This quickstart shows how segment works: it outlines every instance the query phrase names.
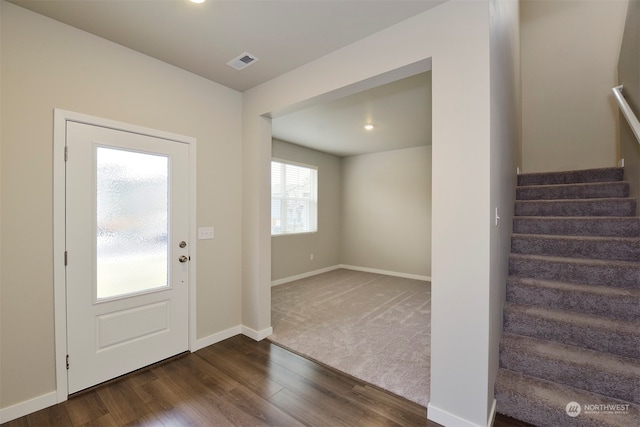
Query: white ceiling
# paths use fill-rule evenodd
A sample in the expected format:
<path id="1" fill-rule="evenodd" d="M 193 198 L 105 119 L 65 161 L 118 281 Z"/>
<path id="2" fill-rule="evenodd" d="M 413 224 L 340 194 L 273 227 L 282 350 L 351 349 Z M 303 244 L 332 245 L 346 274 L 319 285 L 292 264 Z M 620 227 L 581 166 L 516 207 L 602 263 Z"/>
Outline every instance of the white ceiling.
<path id="1" fill-rule="evenodd" d="M 195 4 L 185 0 L 8 0 L 13 3 L 158 59 L 239 91 L 244 91 L 444 2 L 445 0 L 209 0 L 202 4 Z M 427 134 L 418 136 L 423 120 L 408 126 L 407 115 L 420 117 L 420 107 L 430 118 L 430 108 L 423 102 L 425 87 L 415 89 L 423 94 L 408 94 L 407 88 L 418 80 L 395 86 L 399 93 L 391 93 L 394 86 L 369 94 L 363 94 L 274 119 L 274 137 L 342 155 L 371 152 L 372 147 L 403 148 L 384 144 L 392 140 L 410 141 L 408 146 L 415 146 L 418 140 L 430 141 L 430 125 Z M 225 64 L 245 52 L 255 55 L 259 60 L 240 72 Z M 376 127 L 372 133 L 360 132 L 363 118 L 370 118 Z M 318 145 L 322 139 L 333 144 L 328 149 Z M 401 100 L 406 101 L 401 115 L 398 110 Z"/>
<path id="2" fill-rule="evenodd" d="M 340 156 L 350 156 L 427 145 L 431 145 L 431 72 L 426 72 L 333 101 L 314 106 L 306 109 L 272 119 L 272 137 Z M 375 127 L 371 130 L 364 129 L 364 125 L 369 123 Z"/>

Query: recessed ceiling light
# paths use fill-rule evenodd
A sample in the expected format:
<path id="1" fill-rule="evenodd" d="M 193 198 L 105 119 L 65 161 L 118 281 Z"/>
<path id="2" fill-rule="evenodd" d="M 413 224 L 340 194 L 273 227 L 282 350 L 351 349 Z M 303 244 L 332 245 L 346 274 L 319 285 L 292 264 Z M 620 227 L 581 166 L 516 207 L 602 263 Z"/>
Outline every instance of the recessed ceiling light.
<path id="1" fill-rule="evenodd" d="M 367 124 L 363 127 L 367 130 L 371 130 L 375 127 L 371 124 Z"/>
<path id="2" fill-rule="evenodd" d="M 193 3 L 200 4 L 205 2 L 207 0 L 189 0 Z"/>

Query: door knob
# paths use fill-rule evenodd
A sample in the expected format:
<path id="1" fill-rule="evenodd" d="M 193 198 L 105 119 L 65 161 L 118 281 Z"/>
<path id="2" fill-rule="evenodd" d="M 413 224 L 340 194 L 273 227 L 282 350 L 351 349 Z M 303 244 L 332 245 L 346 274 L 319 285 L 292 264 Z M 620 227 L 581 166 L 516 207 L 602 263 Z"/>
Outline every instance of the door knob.
<path id="1" fill-rule="evenodd" d="M 188 261 L 188 257 L 184 255 L 181 255 L 179 258 L 179 262 L 184 263 Z"/>

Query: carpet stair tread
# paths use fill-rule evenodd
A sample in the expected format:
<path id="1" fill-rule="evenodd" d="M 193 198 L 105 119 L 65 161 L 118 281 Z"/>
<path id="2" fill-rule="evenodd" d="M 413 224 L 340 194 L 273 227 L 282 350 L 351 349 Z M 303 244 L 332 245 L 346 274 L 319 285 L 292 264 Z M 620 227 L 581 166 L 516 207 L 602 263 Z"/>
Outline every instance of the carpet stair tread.
<path id="1" fill-rule="evenodd" d="M 581 183 L 567 184 L 541 185 L 520 186 L 516 188 L 516 200 L 522 200 L 564 199 L 580 199 L 603 198 L 625 198 L 629 196 L 629 182 L 620 181 L 614 182 Z"/>
<path id="2" fill-rule="evenodd" d="M 640 262 L 611 260 L 585 259 L 539 255 L 517 254 L 512 253 L 509 257 L 509 275 L 513 276 L 578 283 L 629 288 L 640 288 Z"/>
<path id="3" fill-rule="evenodd" d="M 505 369 L 499 369 L 495 387 L 497 404 L 496 408 L 498 412 L 540 427 L 629 427 L 636 425 L 640 417 L 640 406 L 626 401 L 575 388 Z M 576 402 L 581 405 L 581 412 L 573 418 L 567 414 L 567 405 L 572 402 Z M 607 413 L 603 411 L 593 410 L 591 405 L 618 405 L 607 407 L 620 409 L 619 413 Z"/>
<path id="4" fill-rule="evenodd" d="M 558 382 L 565 385 L 635 403 L 640 405 L 640 360 L 610 354 L 535 338 L 512 334 L 504 334 L 501 344 L 500 363 L 501 367 L 551 381 Z"/>
<path id="5" fill-rule="evenodd" d="M 640 237 L 640 217 L 631 216 L 615 217 L 596 217 L 582 216 L 578 217 L 562 216 L 519 216 L 513 218 L 513 233 L 528 234 L 563 235 L 591 236 L 628 237 Z"/>
<path id="6" fill-rule="evenodd" d="M 581 170 L 554 172 L 528 173 L 518 175 L 517 180 L 518 186 L 539 185 L 565 184 L 594 182 L 623 181 L 624 169 L 619 167 L 611 167 L 609 168 L 597 168 Z"/>
<path id="7" fill-rule="evenodd" d="M 572 311 L 626 321 L 638 321 L 640 317 L 640 289 L 614 287 L 593 285 L 510 276 L 507 280 L 506 296 L 507 302 L 524 305 L 539 306 L 554 309 Z"/>
<path id="8" fill-rule="evenodd" d="M 504 310 L 504 332 L 538 338 L 565 344 L 636 359 L 640 359 L 640 322 L 632 322 L 612 319 L 600 316 L 563 310 L 551 309 L 534 306 L 506 303 Z"/>
<path id="9" fill-rule="evenodd" d="M 563 236 L 536 234 L 524 234 L 514 233 L 512 237 L 511 248 L 512 253 L 539 255 L 580 258 L 588 258 L 633 261 L 640 262 L 640 237 L 613 237 L 591 236 Z"/>
<path id="10" fill-rule="evenodd" d="M 623 216 L 634 216 L 636 212 L 636 200 L 632 198 L 596 198 L 592 199 L 569 199 L 547 200 L 516 200 L 515 205 L 515 215 L 518 216 Z"/>
<path id="11" fill-rule="evenodd" d="M 503 331 L 500 347 L 500 367 L 495 387 L 498 412 L 538 426 L 625 427 L 632 425 L 640 427 L 640 217 L 636 217 L 638 201 L 630 196 L 630 184 L 624 180 L 624 168 L 600 168 L 574 171 L 523 174 L 518 176 L 506 291 Z M 599 410 L 600 405 L 621 404 L 625 413 L 611 414 Z M 578 401 L 583 407 L 583 413 L 571 412 L 579 406 Z"/>

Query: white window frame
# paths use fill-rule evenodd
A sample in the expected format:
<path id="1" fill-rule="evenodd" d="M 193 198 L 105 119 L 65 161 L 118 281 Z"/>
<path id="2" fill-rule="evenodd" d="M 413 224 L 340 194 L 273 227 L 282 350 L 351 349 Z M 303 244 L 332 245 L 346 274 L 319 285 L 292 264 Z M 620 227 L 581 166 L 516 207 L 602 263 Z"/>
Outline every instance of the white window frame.
<path id="1" fill-rule="evenodd" d="M 279 198 L 282 208 L 282 202 L 285 200 L 302 200 L 310 204 L 309 220 L 310 228 L 309 230 L 301 231 L 282 231 L 274 233 L 273 226 L 274 217 L 273 216 L 273 212 L 271 212 L 271 220 L 272 222 L 271 237 L 316 233 L 318 229 L 318 167 L 316 166 L 279 158 L 271 158 L 271 166 L 275 162 L 277 163 L 305 168 L 315 171 L 315 174 L 312 174 L 311 193 L 309 198 L 297 198 L 289 199 L 285 197 Z M 281 224 L 286 224 L 286 209 L 281 208 Z M 274 197 L 272 193 L 271 205 L 273 210 Z M 283 182 L 286 175 L 286 173 L 283 169 Z"/>

